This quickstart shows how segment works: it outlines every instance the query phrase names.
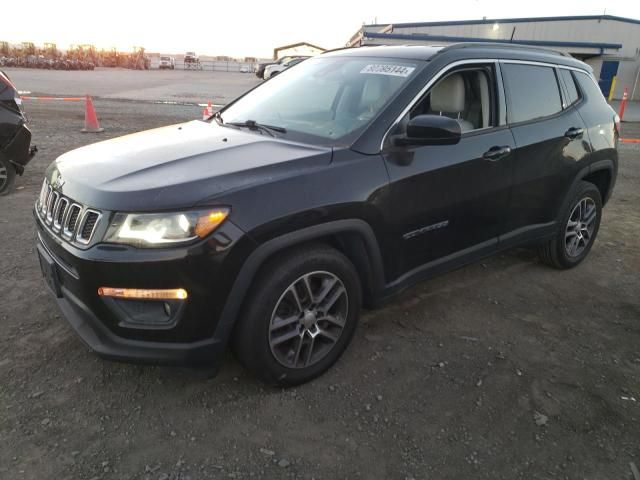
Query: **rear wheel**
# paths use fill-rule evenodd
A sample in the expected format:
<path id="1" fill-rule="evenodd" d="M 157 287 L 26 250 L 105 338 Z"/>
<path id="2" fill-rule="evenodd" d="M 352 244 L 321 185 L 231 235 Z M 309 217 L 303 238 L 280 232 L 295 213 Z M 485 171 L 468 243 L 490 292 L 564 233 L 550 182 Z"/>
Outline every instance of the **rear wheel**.
<path id="1" fill-rule="evenodd" d="M 556 268 L 563 269 L 571 268 L 581 263 L 588 254 L 594 242 L 598 232 L 602 213 L 602 202 L 600 192 L 596 186 L 588 182 L 581 181 L 575 189 L 564 209 L 562 220 L 554 237 L 539 249 L 539 255 L 544 262 Z"/>
<path id="2" fill-rule="evenodd" d="M 0 195 L 7 195 L 11 190 L 15 181 L 15 177 L 16 173 L 14 167 L 5 159 L 0 156 Z"/>
<path id="3" fill-rule="evenodd" d="M 352 264 L 343 254 L 332 248 L 320 245 L 309 248 L 299 248 L 276 258 L 263 268 L 249 295 L 249 303 L 234 333 L 233 345 L 237 358 L 265 383 L 284 386 L 291 386 L 306 382 L 320 375 L 333 365 L 348 346 L 355 330 L 360 311 L 361 293 L 359 278 Z"/>

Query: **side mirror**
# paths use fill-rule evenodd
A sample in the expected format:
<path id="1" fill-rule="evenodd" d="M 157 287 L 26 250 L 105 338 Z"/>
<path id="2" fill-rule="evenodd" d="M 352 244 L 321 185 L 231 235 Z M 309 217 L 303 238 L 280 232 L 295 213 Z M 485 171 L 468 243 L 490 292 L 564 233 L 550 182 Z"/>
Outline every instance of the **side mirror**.
<path id="1" fill-rule="evenodd" d="M 397 137 L 394 142 L 398 145 L 449 145 L 456 144 L 460 141 L 461 135 L 461 131 L 460 124 L 454 119 L 444 116 L 425 114 L 416 116 L 409 121 L 406 130 L 406 135 Z"/>

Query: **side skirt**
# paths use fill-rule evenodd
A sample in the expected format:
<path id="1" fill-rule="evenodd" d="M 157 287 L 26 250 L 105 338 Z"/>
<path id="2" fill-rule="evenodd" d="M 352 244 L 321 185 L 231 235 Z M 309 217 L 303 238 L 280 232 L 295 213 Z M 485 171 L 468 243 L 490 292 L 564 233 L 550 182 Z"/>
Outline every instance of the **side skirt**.
<path id="1" fill-rule="evenodd" d="M 534 245 L 552 237 L 555 232 L 556 222 L 551 222 L 524 227 L 449 255 L 435 260 L 409 271 L 400 277 L 386 285 L 382 291 L 374 301 L 373 307 L 378 307 L 386 303 L 402 291 L 418 283 L 442 274 L 461 268 L 467 265 L 505 250 L 519 246 Z"/>

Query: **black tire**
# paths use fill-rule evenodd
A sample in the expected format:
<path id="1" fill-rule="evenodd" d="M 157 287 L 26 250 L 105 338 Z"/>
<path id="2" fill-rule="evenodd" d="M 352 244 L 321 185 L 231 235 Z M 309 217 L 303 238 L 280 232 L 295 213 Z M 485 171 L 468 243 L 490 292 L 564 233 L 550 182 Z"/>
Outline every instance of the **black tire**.
<path id="1" fill-rule="evenodd" d="M 13 187 L 15 181 L 16 173 L 14 166 L 4 158 L 0 156 L 0 196 L 6 195 L 10 193 Z"/>
<path id="2" fill-rule="evenodd" d="M 247 304 L 235 327 L 232 343 L 233 350 L 240 363 L 268 385 L 291 386 L 308 382 L 328 370 L 339 358 L 349 344 L 355 331 L 360 312 L 362 295 L 359 277 L 351 262 L 340 252 L 328 246 L 319 244 L 299 247 L 279 255 L 267 262 L 261 270 L 247 295 Z M 311 343 L 311 348 L 305 351 L 309 354 L 306 361 L 302 360 L 303 366 L 287 367 L 276 356 L 272 342 L 273 331 L 272 322 L 275 315 L 293 284 L 300 281 L 301 277 L 326 273 L 335 277 L 341 282 L 335 292 L 344 287 L 347 305 L 346 312 L 340 318 L 344 317 L 342 329 L 336 340 L 326 344 L 324 336 L 318 340 L 308 332 L 303 332 L 305 315 L 296 313 L 299 320 L 294 320 L 294 324 L 286 327 L 293 335 L 291 342 Z M 319 341 L 316 346 L 324 349 L 314 364 L 305 365 L 313 355 L 314 341 Z M 294 362 L 298 362 L 303 347 L 298 347 Z M 317 320 L 316 333 L 321 329 Z M 291 354 L 296 347 L 290 347 Z"/>
<path id="3" fill-rule="evenodd" d="M 567 269 L 575 267 L 583 261 L 591 250 L 599 229 L 602 213 L 602 200 L 598 188 L 592 183 L 581 181 L 577 185 L 563 208 L 562 216 L 554 237 L 539 248 L 538 253 L 541 260 L 550 266 L 560 269 Z M 576 209 L 581 202 L 585 202 L 595 207 L 595 216 L 592 230 L 580 251 L 573 255 L 569 253 L 570 248 L 569 243 L 575 241 L 574 236 L 568 237 L 569 221 L 575 219 Z"/>

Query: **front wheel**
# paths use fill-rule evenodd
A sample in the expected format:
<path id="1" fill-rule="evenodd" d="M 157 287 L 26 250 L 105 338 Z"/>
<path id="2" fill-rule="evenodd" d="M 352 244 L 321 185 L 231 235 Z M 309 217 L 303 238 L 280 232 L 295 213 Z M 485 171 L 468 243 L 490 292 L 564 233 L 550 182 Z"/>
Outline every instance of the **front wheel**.
<path id="1" fill-rule="evenodd" d="M 589 182 L 581 181 L 575 188 L 564 208 L 562 219 L 554 237 L 539 248 L 539 255 L 542 260 L 549 265 L 559 269 L 567 269 L 576 266 L 583 261 L 592 247 L 599 229 L 602 212 L 602 201 L 600 193 L 597 187 Z"/>
<path id="2" fill-rule="evenodd" d="M 0 196 L 7 195 L 11 190 L 15 181 L 16 172 L 14 167 L 4 158 L 0 157 Z"/>
<path id="3" fill-rule="evenodd" d="M 308 248 L 299 248 L 277 257 L 265 265 L 249 294 L 249 302 L 235 330 L 233 342 L 234 351 L 240 362 L 267 384 L 291 386 L 307 382 L 320 375 L 334 364 L 349 344 L 356 328 L 361 304 L 361 289 L 358 275 L 350 261 L 341 252 L 326 246 L 319 245 Z"/>

